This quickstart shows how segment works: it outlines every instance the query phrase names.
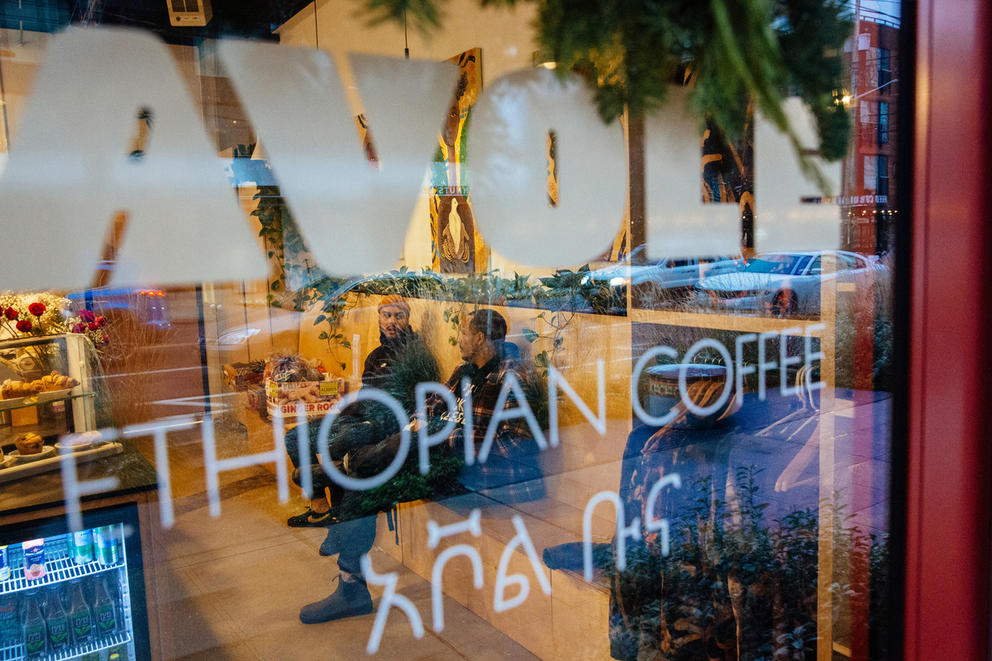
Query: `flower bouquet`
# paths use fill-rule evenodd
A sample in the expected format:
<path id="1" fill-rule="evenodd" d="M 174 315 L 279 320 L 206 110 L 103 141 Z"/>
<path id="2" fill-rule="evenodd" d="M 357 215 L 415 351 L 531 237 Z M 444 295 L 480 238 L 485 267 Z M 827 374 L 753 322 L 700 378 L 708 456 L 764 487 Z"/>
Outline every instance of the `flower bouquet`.
<path id="1" fill-rule="evenodd" d="M 89 310 L 84 310 L 74 317 L 69 310 L 70 303 L 68 299 L 51 293 L 23 294 L 2 293 L 0 297 L 0 339 L 14 339 L 52 336 L 70 333 L 85 334 L 100 354 L 109 341 L 109 337 L 104 329 L 105 319 Z M 23 347 L 17 359 L 19 372 L 38 371 L 45 375 L 51 371 L 54 346 L 35 345 Z"/>

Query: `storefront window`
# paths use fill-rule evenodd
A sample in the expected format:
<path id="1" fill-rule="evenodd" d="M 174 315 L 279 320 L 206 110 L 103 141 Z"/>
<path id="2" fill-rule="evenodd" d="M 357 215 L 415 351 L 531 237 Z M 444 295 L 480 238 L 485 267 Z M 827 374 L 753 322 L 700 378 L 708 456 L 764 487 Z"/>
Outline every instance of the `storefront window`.
<path id="1" fill-rule="evenodd" d="M 670 25 L 547 2 L 501 6 L 462 0 L 400 8 L 401 3 L 211 3 L 188 0 L 129 7 L 95 2 L 3 3 L 0 12 L 0 219 L 7 239 L 0 265 L 0 652 L 1 659 L 362 658 L 722 659 L 889 658 L 892 650 L 891 545 L 894 392 L 901 387 L 893 360 L 894 240 L 904 229 L 895 196 L 907 155 L 899 152 L 899 13 L 822 0 L 775 3 L 753 15 L 734 2 L 664 14 Z"/>

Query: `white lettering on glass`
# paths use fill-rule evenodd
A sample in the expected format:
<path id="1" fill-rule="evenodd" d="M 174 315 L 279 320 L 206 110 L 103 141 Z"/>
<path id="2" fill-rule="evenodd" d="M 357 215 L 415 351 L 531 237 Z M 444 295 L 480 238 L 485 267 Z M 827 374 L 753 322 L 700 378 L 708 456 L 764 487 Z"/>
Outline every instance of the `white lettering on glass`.
<path id="1" fill-rule="evenodd" d="M 419 639 L 423 637 L 425 632 L 422 620 L 416 608 L 408 598 L 395 592 L 398 582 L 398 572 L 378 575 L 372 567 L 370 558 L 368 554 L 362 556 L 361 561 L 362 573 L 368 583 L 385 588 L 378 607 L 373 627 L 366 649 L 368 654 L 375 654 L 379 648 L 389 612 L 394 606 L 400 609 L 408 618 L 415 638 Z"/>
<path id="2" fill-rule="evenodd" d="M 595 509 L 601 502 L 609 502 L 613 504 L 616 512 L 616 566 L 619 571 L 624 571 L 626 567 L 626 540 L 629 538 L 635 540 L 641 540 L 640 517 L 634 517 L 630 524 L 626 526 L 626 518 L 624 505 L 618 494 L 608 490 L 597 493 L 588 501 L 583 514 L 583 554 L 584 576 L 587 581 L 591 581 L 593 577 L 592 528 L 592 517 Z"/>
<path id="3" fill-rule="evenodd" d="M 285 504 L 289 499 L 285 445 L 277 435 L 273 450 L 257 454 L 219 459 L 217 455 L 213 422 L 212 417 L 208 416 L 203 419 L 203 448 L 210 516 L 217 517 L 221 514 L 219 478 L 219 473 L 262 464 L 275 463 L 276 467 L 277 490 L 279 502 Z M 304 438 L 300 445 L 305 443 Z"/>
<path id="4" fill-rule="evenodd" d="M 355 120 L 332 57 L 322 50 L 231 40 L 220 42 L 219 54 L 271 160 L 276 177 L 290 209 L 318 262 L 336 273 L 351 274 L 392 269 L 401 252 L 406 231 L 422 189 L 427 167 L 436 149 L 438 135 L 458 77 L 457 67 L 450 63 L 361 55 L 349 57 L 379 160 L 380 170 L 370 167 L 356 133 Z"/>
<path id="5" fill-rule="evenodd" d="M 529 579 L 523 574 L 507 574 L 510 561 L 517 547 L 522 547 L 543 592 L 547 595 L 551 595 L 551 584 L 545 573 L 525 525 L 519 515 L 514 515 L 512 520 L 516 533 L 504 549 L 499 561 L 494 592 L 494 611 L 498 613 L 512 609 L 524 602 L 529 593 L 530 585 Z M 515 585 L 519 588 L 517 594 L 510 599 L 506 599 L 506 588 L 511 585 Z"/>
<path id="6" fill-rule="evenodd" d="M 536 267 L 583 263 L 608 246 L 620 228 L 626 194 L 626 161 L 622 130 L 618 122 L 606 126 L 596 113 L 587 85 L 576 76 L 561 77 L 543 68 L 508 73 L 485 87 L 474 108 L 468 138 L 471 157 L 473 205 L 480 230 L 493 250 L 518 262 Z M 557 207 L 551 207 L 547 187 L 548 165 L 547 148 L 549 131 L 556 133 L 559 194 Z"/>
<path id="7" fill-rule="evenodd" d="M 432 569 L 431 579 L 432 597 L 432 625 L 435 632 L 441 632 L 444 627 L 444 615 L 442 582 L 444 565 L 453 557 L 461 555 L 469 558 L 472 564 L 474 589 L 482 589 L 483 582 L 482 560 L 477 550 L 465 543 L 446 548 L 436 559 Z M 442 526 L 430 519 L 427 524 L 428 534 L 428 548 L 435 549 L 443 538 L 469 532 L 475 537 L 481 537 L 481 510 L 477 508 L 472 510 L 468 518 L 459 522 Z"/>
<path id="8" fill-rule="evenodd" d="M 636 417 L 646 425 L 662 426 L 668 424 L 677 416 L 678 412 L 674 407 L 663 416 L 653 416 L 646 411 L 641 403 L 638 385 L 640 380 L 641 374 L 650 362 L 660 356 L 666 356 L 675 360 L 679 354 L 673 349 L 666 346 L 657 346 L 646 351 L 637 361 L 632 372 L 630 384 L 630 391 L 632 406 Z"/>
<path id="9" fill-rule="evenodd" d="M 700 177 L 702 151 L 701 121 L 688 112 L 687 90 L 672 87 L 668 92 L 668 98 L 664 106 L 645 118 L 645 176 L 648 253 L 653 258 L 710 254 L 733 254 L 740 249 L 739 231 L 740 213 L 738 204 L 703 204 Z"/>
<path id="10" fill-rule="evenodd" d="M 795 386 L 790 386 L 787 374 L 789 366 L 802 363 L 804 359 L 800 356 L 790 356 L 788 353 L 788 341 L 790 337 L 801 333 L 803 329 L 796 327 L 781 331 L 779 342 L 780 395 L 784 396 L 795 395 L 799 393 L 799 388 Z"/>
<path id="11" fill-rule="evenodd" d="M 170 529 L 174 524 L 174 508 L 171 487 L 171 477 L 166 434 L 170 431 L 180 431 L 196 428 L 201 422 L 189 414 L 153 423 L 141 423 L 124 427 L 121 433 L 122 438 L 135 438 L 149 435 L 153 436 L 156 475 L 158 486 L 158 496 L 161 524 L 164 529 Z"/>
<path id="12" fill-rule="evenodd" d="M 444 442 L 456 428 L 455 414 L 457 410 L 457 403 L 451 390 L 442 384 L 435 382 L 419 383 L 415 388 L 416 416 L 418 427 L 418 449 L 419 471 L 423 474 L 429 473 L 429 449 Z M 444 401 L 448 410 L 443 427 L 432 435 L 429 431 L 429 423 L 426 409 L 428 393 L 440 396 Z"/>
<path id="13" fill-rule="evenodd" d="M 478 454 L 478 460 L 481 464 L 486 462 L 499 425 L 506 420 L 523 417 L 534 437 L 535 442 L 541 450 L 545 450 L 548 446 L 544 435 L 528 402 L 517 377 L 512 373 L 507 373 L 503 381 L 488 427 Z M 515 398 L 516 408 L 505 408 L 511 391 Z"/>
<path id="14" fill-rule="evenodd" d="M 822 250 L 835 248 L 839 243 L 840 219 L 839 207 L 835 203 L 801 204 L 801 198 L 815 196 L 815 187 L 803 172 L 794 147 L 787 136 L 758 112 L 755 123 L 755 204 L 760 213 L 755 218 L 755 248 L 761 251 L 786 250 Z M 817 141 L 812 115 L 799 98 L 788 98 L 783 109 L 803 146 L 815 145 Z M 838 189 L 841 178 L 841 162 L 828 163 L 817 157 L 810 156 L 819 167 L 831 190 L 822 191 L 827 194 Z"/>
<path id="15" fill-rule="evenodd" d="M 470 513 L 468 518 L 458 522 L 442 526 L 430 519 L 427 524 L 428 536 L 428 548 L 433 549 L 437 548 L 443 538 L 467 532 L 471 533 L 475 537 L 481 536 L 481 509 L 475 508 Z"/>
<path id="16" fill-rule="evenodd" d="M 0 184 L 0 228 L 29 249 L 8 251 L 0 265 L 0 279 L 8 289 L 72 288 L 91 281 L 114 213 L 127 212 L 129 219 L 112 278 L 113 284 L 163 284 L 264 278 L 268 270 L 260 248 L 243 215 L 167 47 L 158 38 L 140 31 L 101 27 L 69 30 L 53 36 L 29 99 Z M 142 159 L 128 158 L 140 110 L 150 109 L 152 121 L 147 148 Z M 39 251 L 44 248 L 44 268 L 39 268 Z"/>
<path id="17" fill-rule="evenodd" d="M 119 485 L 119 478 L 112 476 L 106 477 L 95 480 L 79 481 L 77 472 L 75 455 L 69 447 L 61 450 L 60 462 L 67 521 L 69 529 L 74 532 L 82 529 L 81 499 L 85 496 L 117 489 Z M 110 441 L 116 438 L 116 429 L 100 430 L 102 440 Z M 63 442 L 70 446 L 75 433 L 60 437 Z"/>
<path id="18" fill-rule="evenodd" d="M 732 361 L 730 354 L 722 343 L 714 339 L 705 338 L 694 343 L 686 353 L 680 366 L 679 373 L 679 390 L 681 399 L 687 409 L 696 415 L 702 417 L 710 415 L 718 411 L 725 404 L 731 393 L 734 383 Z M 699 351 L 705 348 L 711 348 L 717 350 L 724 362 L 725 376 L 723 389 L 720 397 L 711 405 L 701 408 L 688 393 L 687 382 L 687 372 L 692 360 Z"/>
<path id="19" fill-rule="evenodd" d="M 655 517 L 656 504 L 662 488 L 669 486 L 676 488 L 681 488 L 681 479 L 679 474 L 673 473 L 662 477 L 652 487 L 648 495 L 644 526 L 646 533 L 659 532 L 660 545 L 662 556 L 668 557 L 670 550 L 670 524 L 666 518 L 659 519 Z"/>
<path id="20" fill-rule="evenodd" d="M 396 455 L 390 464 L 381 473 L 369 478 L 356 478 L 343 474 L 335 465 L 334 461 L 323 461 L 321 464 L 328 477 L 337 484 L 352 491 L 368 490 L 384 484 L 398 472 L 404 463 L 410 448 L 411 436 L 406 414 L 402 406 L 395 398 L 381 390 L 373 388 L 364 388 L 347 394 L 336 402 L 329 413 L 322 419 L 318 432 L 318 451 L 322 457 L 330 457 L 330 441 L 329 437 L 331 426 L 343 410 L 352 404 L 365 400 L 376 401 L 387 407 L 395 416 L 400 428 L 400 442 Z"/>
<path id="21" fill-rule="evenodd" d="M 562 390 L 576 406 L 585 418 L 602 437 L 606 432 L 605 363 L 602 359 L 597 359 L 596 363 L 597 371 L 597 391 L 598 415 L 594 415 L 588 405 L 582 400 L 574 389 L 554 366 L 549 366 L 548 373 L 549 440 L 550 447 L 557 447 L 559 443 L 559 408 L 558 387 Z"/>

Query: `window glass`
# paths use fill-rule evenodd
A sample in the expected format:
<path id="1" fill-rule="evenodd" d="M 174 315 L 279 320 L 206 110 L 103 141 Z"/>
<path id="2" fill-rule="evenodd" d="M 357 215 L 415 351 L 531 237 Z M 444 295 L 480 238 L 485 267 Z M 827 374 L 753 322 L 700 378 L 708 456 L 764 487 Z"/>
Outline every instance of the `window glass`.
<path id="1" fill-rule="evenodd" d="M 396 659 L 883 659 L 901 633 L 891 629 L 890 540 L 894 379 L 893 246 L 901 223 L 897 174 L 912 169 L 898 145 L 900 5 L 814 1 L 757 3 L 721 30 L 709 7 L 640 6 L 621 19 L 602 3 L 379 2 L 45 2 L 0 2 L 0 213 L 7 241 L 0 265 L 0 659 L 379 658 Z"/>

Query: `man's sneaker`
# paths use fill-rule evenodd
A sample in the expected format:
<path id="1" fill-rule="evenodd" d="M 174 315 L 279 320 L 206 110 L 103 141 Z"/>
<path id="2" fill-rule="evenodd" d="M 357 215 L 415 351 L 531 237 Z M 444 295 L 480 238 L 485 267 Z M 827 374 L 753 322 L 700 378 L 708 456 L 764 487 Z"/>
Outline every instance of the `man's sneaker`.
<path id="1" fill-rule="evenodd" d="M 369 614 L 373 612 L 373 602 L 365 581 L 347 581 L 341 580 L 336 591 L 324 599 L 304 606 L 301 610 L 299 616 L 302 623 L 306 624 L 326 622 L 351 617 Z"/>
<path id="2" fill-rule="evenodd" d="M 332 556 L 338 554 L 341 550 L 339 530 L 341 526 L 335 525 L 329 525 L 327 534 L 324 540 L 319 547 L 319 554 L 322 556 Z"/>
<path id="3" fill-rule="evenodd" d="M 287 521 L 288 527 L 319 527 L 327 525 L 334 521 L 334 514 L 332 510 L 322 513 L 318 513 L 308 507 L 304 513 L 290 517 Z"/>

